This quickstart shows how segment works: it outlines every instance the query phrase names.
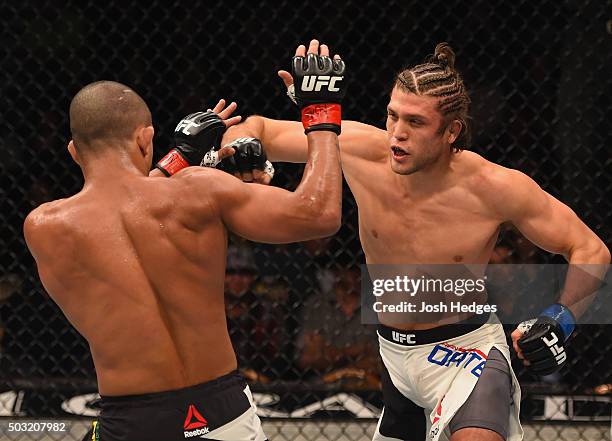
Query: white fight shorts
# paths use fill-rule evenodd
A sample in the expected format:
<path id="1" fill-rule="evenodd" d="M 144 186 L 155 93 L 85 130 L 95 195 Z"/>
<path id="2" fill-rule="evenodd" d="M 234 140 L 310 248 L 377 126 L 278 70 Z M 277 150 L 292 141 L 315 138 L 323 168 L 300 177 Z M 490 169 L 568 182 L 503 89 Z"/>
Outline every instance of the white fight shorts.
<path id="1" fill-rule="evenodd" d="M 473 317 L 463 322 L 422 331 L 403 331 L 380 325 L 378 329 L 380 352 L 385 368 L 382 378 L 384 408 L 372 441 L 428 441 L 449 440 L 452 432 L 467 427 L 480 427 L 498 432 L 508 441 L 521 441 L 524 435 L 519 421 L 520 399 L 520 387 L 510 364 L 510 355 L 502 325 L 493 313 L 487 319 Z"/>

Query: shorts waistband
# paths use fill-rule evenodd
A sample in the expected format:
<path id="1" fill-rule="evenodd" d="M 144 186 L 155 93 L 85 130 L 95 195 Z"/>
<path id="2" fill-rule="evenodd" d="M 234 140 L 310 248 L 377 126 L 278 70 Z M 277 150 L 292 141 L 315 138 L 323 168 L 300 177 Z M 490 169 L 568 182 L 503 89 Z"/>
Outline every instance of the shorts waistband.
<path id="1" fill-rule="evenodd" d="M 381 324 L 377 325 L 377 332 L 380 337 L 392 343 L 407 346 L 412 346 L 436 343 L 461 336 L 473 331 L 479 328 L 489 320 L 490 313 L 485 314 L 476 314 L 462 321 L 425 330 L 402 330 L 394 328 Z"/>
<path id="2" fill-rule="evenodd" d="M 101 396 L 102 403 L 106 404 L 123 403 L 156 400 L 163 400 L 168 398 L 175 399 L 179 398 L 184 395 L 190 395 L 194 393 L 212 395 L 225 390 L 233 386 L 240 384 L 246 385 L 246 381 L 242 375 L 236 370 L 207 382 L 202 383 L 178 389 L 142 394 L 118 396 Z"/>

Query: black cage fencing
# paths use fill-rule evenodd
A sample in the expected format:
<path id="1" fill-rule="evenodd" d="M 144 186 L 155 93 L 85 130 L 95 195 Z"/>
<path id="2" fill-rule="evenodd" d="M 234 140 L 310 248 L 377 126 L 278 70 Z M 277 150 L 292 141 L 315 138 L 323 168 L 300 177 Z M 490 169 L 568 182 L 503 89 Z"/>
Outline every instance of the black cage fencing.
<path id="1" fill-rule="evenodd" d="M 95 415 L 95 374 L 87 345 L 40 286 L 33 260 L 23 243 L 22 224 L 27 213 L 44 202 L 76 193 L 83 181 L 65 148 L 69 139 L 68 102 L 85 83 L 107 78 L 128 84 L 144 97 L 152 111 L 156 128 L 156 159 L 168 150 L 174 125 L 186 114 L 208 107 L 221 97 L 238 102 L 240 115 L 258 114 L 279 119 L 297 119 L 297 114 L 275 71 L 287 68 L 296 46 L 315 37 L 328 44 L 344 58 L 352 76 L 348 97 L 343 107 L 346 118 L 384 127 L 388 96 L 395 72 L 424 60 L 437 43 L 447 40 L 457 53 L 457 64 L 472 98 L 473 150 L 495 162 L 529 173 L 547 191 L 570 206 L 609 246 L 612 244 L 611 64 L 612 27 L 611 2 L 601 0 L 171 2 L 0 0 L 0 421 L 69 420 L 71 428 L 62 438 L 43 438 L 26 432 L 19 438 L 0 429 L 0 439 L 81 439 L 88 419 Z M 241 367 L 254 391 L 270 440 L 369 440 L 382 405 L 379 388 L 380 363 L 373 331 L 342 313 L 338 294 L 359 291 L 359 265 L 365 261 L 358 239 L 356 204 L 345 185 L 342 228 L 333 238 L 280 246 L 254 244 L 232 236 L 226 278 L 228 324 Z M 582 326 L 569 348 L 570 363 L 556 376 L 538 380 L 514 361 L 524 391 L 522 418 L 527 428 L 526 439 L 609 440 L 610 415 L 612 414 L 612 339 L 608 327 L 596 325 Z M 495 253 L 499 263 L 561 262 L 539 250 L 511 229 L 501 236 Z M 278 164 L 273 185 L 294 188 L 301 176 L 302 165 Z M 317 355 L 307 349 L 317 340 Z"/>

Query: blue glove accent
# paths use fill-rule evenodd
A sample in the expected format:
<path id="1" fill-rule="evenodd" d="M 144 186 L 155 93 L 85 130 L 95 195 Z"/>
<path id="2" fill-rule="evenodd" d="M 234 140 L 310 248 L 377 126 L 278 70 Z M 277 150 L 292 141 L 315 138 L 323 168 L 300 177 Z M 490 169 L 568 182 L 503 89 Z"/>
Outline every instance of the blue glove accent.
<path id="1" fill-rule="evenodd" d="M 567 340 L 571 335 L 574 330 L 576 325 L 576 321 L 572 313 L 568 308 L 561 304 L 556 303 L 550 306 L 543 311 L 540 315 L 548 317 L 558 322 L 564 334 L 564 339 Z"/>

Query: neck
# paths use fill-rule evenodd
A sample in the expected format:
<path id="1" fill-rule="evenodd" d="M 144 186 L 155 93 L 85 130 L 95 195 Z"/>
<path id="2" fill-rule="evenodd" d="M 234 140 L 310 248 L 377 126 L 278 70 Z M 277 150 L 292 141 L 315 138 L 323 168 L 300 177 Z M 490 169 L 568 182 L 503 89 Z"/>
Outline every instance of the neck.
<path id="1" fill-rule="evenodd" d="M 81 167 L 84 177 L 85 182 L 84 187 L 85 188 L 99 181 L 107 183 L 130 176 L 146 176 L 144 172 L 133 161 L 128 152 L 119 152 L 115 151 L 111 153 L 104 153 L 98 154 L 94 157 L 88 160 L 82 161 Z"/>
<path id="2" fill-rule="evenodd" d="M 409 191 L 411 195 L 427 195 L 438 191 L 448 186 L 448 182 L 452 172 L 452 162 L 453 154 L 450 153 L 440 158 L 435 162 L 416 172 L 408 175 L 396 175 L 402 187 Z"/>

